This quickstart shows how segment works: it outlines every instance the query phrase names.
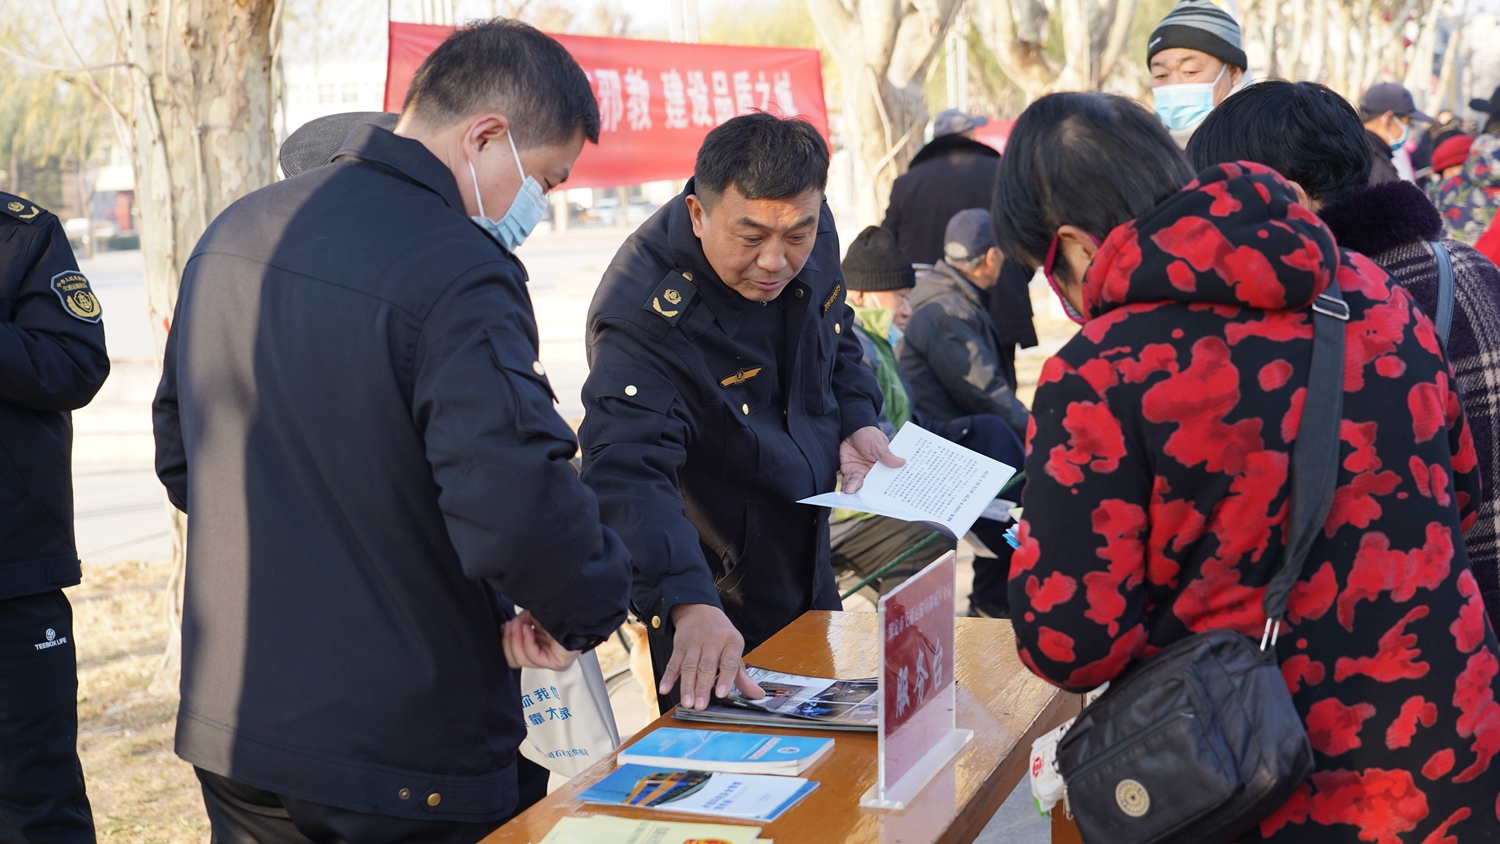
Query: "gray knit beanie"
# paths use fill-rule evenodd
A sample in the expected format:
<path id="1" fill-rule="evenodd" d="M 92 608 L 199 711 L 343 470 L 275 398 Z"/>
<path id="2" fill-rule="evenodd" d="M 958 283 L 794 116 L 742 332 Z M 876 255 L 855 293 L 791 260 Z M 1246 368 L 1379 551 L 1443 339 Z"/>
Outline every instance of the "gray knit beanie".
<path id="1" fill-rule="evenodd" d="M 1148 39 L 1148 64 L 1155 54 L 1170 48 L 1185 48 L 1200 51 L 1243 70 L 1247 67 L 1247 58 L 1243 49 L 1241 28 L 1231 15 L 1209 0 L 1180 0 L 1155 28 Z"/>

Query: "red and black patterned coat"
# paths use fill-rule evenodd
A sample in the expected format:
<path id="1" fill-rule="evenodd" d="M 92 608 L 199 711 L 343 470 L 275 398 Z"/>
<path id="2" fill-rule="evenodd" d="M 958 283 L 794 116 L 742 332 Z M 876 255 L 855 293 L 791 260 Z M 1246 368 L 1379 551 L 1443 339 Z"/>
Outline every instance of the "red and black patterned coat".
<path id="1" fill-rule="evenodd" d="M 1246 838 L 1291 842 L 1467 842 L 1500 840 L 1500 658 L 1461 539 L 1461 523 L 1473 518 L 1480 491 L 1476 455 L 1431 323 L 1368 258 L 1338 249 L 1330 233 L 1278 175 L 1258 164 L 1218 166 L 1147 214 L 1111 232 L 1087 273 L 1084 296 L 1092 319 L 1044 368 L 1034 403 L 1021 538 L 1010 572 L 1010 601 L 1022 659 L 1039 675 L 1068 688 L 1087 689 L 1117 676 L 1135 660 L 1196 631 L 1229 627 L 1259 638 L 1264 622 L 1262 592 L 1280 558 L 1287 504 L 1289 449 L 1298 429 L 1311 349 L 1310 302 L 1335 275 L 1353 314 L 1347 328 L 1341 471 L 1332 511 L 1294 590 L 1276 650 L 1315 751 L 1316 771 L 1290 801 Z"/>

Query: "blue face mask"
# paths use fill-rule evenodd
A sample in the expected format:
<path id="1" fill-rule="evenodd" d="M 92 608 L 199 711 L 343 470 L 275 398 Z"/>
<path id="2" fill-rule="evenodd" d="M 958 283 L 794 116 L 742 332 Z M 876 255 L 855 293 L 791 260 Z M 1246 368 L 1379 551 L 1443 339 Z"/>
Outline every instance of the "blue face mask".
<path id="1" fill-rule="evenodd" d="M 534 178 L 526 175 L 520 163 L 518 155 L 511 132 L 506 132 L 518 169 L 523 179 L 522 185 L 506 214 L 498 221 L 494 221 L 485 216 L 475 170 L 471 160 L 469 165 L 474 186 L 476 202 L 479 207 L 479 215 L 471 218 L 506 250 L 513 253 L 524 241 L 546 215 L 548 206 L 544 190 Z"/>
<path id="2" fill-rule="evenodd" d="M 887 338 L 890 346 L 894 349 L 904 336 L 904 331 L 896 326 L 894 322 L 888 327 Z"/>
<path id="3" fill-rule="evenodd" d="M 1410 137 L 1411 132 L 1411 128 L 1409 124 L 1403 124 L 1403 132 L 1399 139 L 1395 142 L 1391 142 L 1389 146 L 1392 152 L 1398 151 L 1406 144 Z"/>
<path id="4" fill-rule="evenodd" d="M 1189 83 L 1165 85 L 1153 89 L 1155 111 L 1169 130 L 1178 131 L 1189 129 L 1200 123 L 1214 108 L 1214 88 L 1227 70 L 1227 65 L 1223 65 L 1219 75 L 1212 83 Z"/>

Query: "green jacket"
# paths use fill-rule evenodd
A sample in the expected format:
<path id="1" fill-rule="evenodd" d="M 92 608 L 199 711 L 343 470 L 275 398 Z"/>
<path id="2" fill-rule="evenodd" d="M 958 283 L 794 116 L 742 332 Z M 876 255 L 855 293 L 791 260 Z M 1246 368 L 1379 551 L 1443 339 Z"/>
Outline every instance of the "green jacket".
<path id="1" fill-rule="evenodd" d="M 878 308 L 863 308 L 850 303 L 855 315 L 856 335 L 864 351 L 862 363 L 874 372 L 884 397 L 884 404 L 878 420 L 878 426 L 890 438 L 912 417 L 910 400 L 900 375 L 894 351 L 887 338 L 894 316 L 892 309 Z M 852 510 L 835 508 L 830 521 L 838 523 L 854 519 L 869 519 L 872 514 Z"/>
<path id="2" fill-rule="evenodd" d="M 911 418 L 911 402 L 900 374 L 894 351 L 887 338 L 895 313 L 887 308 L 863 308 L 850 304 L 856 316 L 855 324 L 865 353 L 863 363 L 874 372 L 883 394 L 885 402 L 880 420 L 882 429 L 891 428 L 885 432 L 891 437 Z"/>

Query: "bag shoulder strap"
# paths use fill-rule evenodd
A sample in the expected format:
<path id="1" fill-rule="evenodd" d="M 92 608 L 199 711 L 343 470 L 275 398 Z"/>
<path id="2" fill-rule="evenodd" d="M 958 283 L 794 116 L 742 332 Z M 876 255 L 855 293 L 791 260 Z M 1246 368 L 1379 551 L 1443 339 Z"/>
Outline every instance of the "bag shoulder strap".
<path id="1" fill-rule="evenodd" d="M 1342 420 L 1345 325 L 1351 315 L 1335 281 L 1330 281 L 1328 289 L 1313 302 L 1314 341 L 1307 387 L 1305 391 L 1301 420 L 1290 458 L 1290 491 L 1283 563 L 1266 588 L 1262 601 L 1268 621 L 1261 645 L 1274 644 L 1292 587 L 1300 578 L 1307 555 L 1330 510 L 1337 482 Z"/>
<path id="2" fill-rule="evenodd" d="M 1440 346 L 1446 350 L 1451 327 L 1455 301 L 1454 284 L 1454 275 L 1450 254 L 1440 241 L 1431 241 L 1430 243 L 1437 261 L 1439 284 L 1437 311 L 1435 316 L 1436 330 Z"/>

